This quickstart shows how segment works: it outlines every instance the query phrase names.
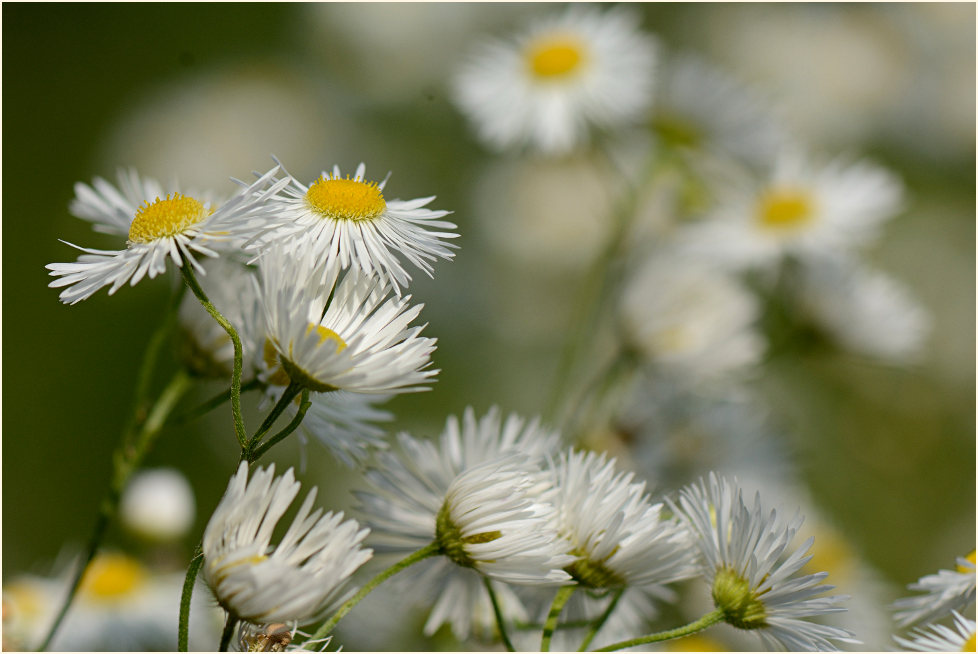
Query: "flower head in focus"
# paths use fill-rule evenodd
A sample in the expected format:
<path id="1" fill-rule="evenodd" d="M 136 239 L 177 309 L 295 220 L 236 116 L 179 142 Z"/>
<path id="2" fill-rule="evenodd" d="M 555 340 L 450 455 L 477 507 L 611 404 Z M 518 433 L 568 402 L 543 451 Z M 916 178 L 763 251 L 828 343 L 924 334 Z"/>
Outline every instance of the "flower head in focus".
<path id="1" fill-rule="evenodd" d="M 675 511 L 692 532 L 701 558 L 702 572 L 711 587 L 713 601 L 717 609 L 722 611 L 724 621 L 736 628 L 756 632 L 767 647 L 794 651 L 837 649 L 832 640 L 851 643 L 856 642 L 848 631 L 808 621 L 802 618 L 846 610 L 838 605 L 844 596 L 815 597 L 833 587 L 819 584 L 828 573 L 797 575 L 809 558 L 810 539 L 790 555 L 784 556 L 802 520 L 798 516 L 789 524 L 779 519 L 774 511 L 764 514 L 758 494 L 752 506 L 745 504 L 740 488 L 712 474 L 707 479 L 681 489 L 678 503 L 671 503 Z"/>
<path id="2" fill-rule="evenodd" d="M 288 184 L 270 205 L 270 223 L 257 239 L 261 244 L 286 241 L 299 253 L 309 252 L 322 271 L 329 271 L 336 267 L 355 270 L 365 276 L 375 276 L 392 286 L 398 295 L 411 278 L 401 263 L 401 257 L 430 276 L 433 272 L 432 260 L 453 259 L 455 245 L 444 241 L 458 237 L 455 224 L 441 219 L 451 212 L 426 208 L 435 196 L 406 200 L 388 199 L 383 196 L 387 178 L 379 182 L 366 180 L 365 164 L 360 163 L 353 177 L 343 175 L 337 165 L 331 173 L 325 171 L 308 187 L 288 176 Z"/>
<path id="3" fill-rule="evenodd" d="M 396 449 L 377 453 L 375 461 L 365 474 L 369 489 L 355 492 L 364 522 L 372 528 L 371 545 L 380 552 L 402 557 L 431 543 L 437 536 L 440 514 L 445 538 L 453 538 L 446 530 L 452 525 L 461 530 L 461 538 L 493 531 L 481 529 L 458 511 L 483 497 L 486 509 L 494 505 L 502 510 L 472 514 L 494 520 L 511 515 L 520 535 L 520 547 L 531 545 L 523 562 L 537 561 L 523 570 L 504 573 L 510 579 L 524 577 L 524 583 L 552 583 L 553 570 L 537 564 L 545 561 L 539 556 L 548 552 L 539 532 L 549 531 L 553 541 L 552 564 L 558 571 L 563 565 L 554 527 L 550 527 L 544 502 L 535 502 L 526 481 L 537 475 L 542 489 L 546 485 L 541 468 L 515 469 L 511 460 L 515 453 L 531 464 L 558 447 L 560 434 L 542 428 L 537 420 L 528 422 L 514 414 L 503 420 L 495 407 L 478 420 L 472 408 L 467 408 L 461 420 L 451 415 L 438 441 L 419 440 L 406 433 L 399 434 Z M 444 556 L 423 561 L 397 576 L 392 583 L 411 589 L 413 596 L 436 598 L 423 632 L 429 635 L 448 622 L 456 636 L 464 640 L 475 630 L 490 629 L 495 621 L 478 567 L 461 566 Z M 505 585 L 496 588 L 507 619 L 527 617 L 519 600 Z M 497 548 L 503 541 L 497 538 L 486 542 L 465 544 L 461 552 L 488 572 L 491 564 L 477 560 L 481 550 Z M 525 518 L 538 526 L 538 533 L 533 536 L 517 523 Z M 508 456 L 510 460 L 497 469 L 492 466 Z M 499 571 L 509 564 L 499 558 Z M 528 576 L 526 570 L 537 570 Z"/>
<path id="4" fill-rule="evenodd" d="M 274 548 L 270 544 L 273 530 L 300 490 L 290 468 L 283 476 L 274 478 L 274 465 L 256 471 L 249 481 L 247 464 L 243 462 L 229 483 L 226 493 L 211 517 L 203 537 L 204 577 L 220 605 L 237 619 L 259 624 L 294 621 L 301 624 L 319 618 L 340 595 L 347 579 L 372 556 L 372 550 L 361 548 L 361 543 L 369 532 L 352 520 L 343 521 L 343 514 L 323 513 L 321 509 L 311 510 L 317 492 L 314 488 L 306 498 L 281 541 Z"/>
<path id="5" fill-rule="evenodd" d="M 651 504 L 643 483 L 633 482 L 633 474 L 616 471 L 615 460 L 593 452 L 578 452 L 563 452 L 554 467 L 555 504 L 559 515 L 560 533 L 567 542 L 568 552 L 577 559 L 566 569 L 578 584 L 593 589 L 623 588 L 627 586 L 661 585 L 696 575 L 688 533 L 679 521 L 662 517 L 663 504 Z"/>
<path id="6" fill-rule="evenodd" d="M 83 252 L 75 263 L 55 263 L 46 265 L 51 275 L 60 278 L 50 283 L 50 287 L 67 287 L 59 296 L 62 302 L 73 304 L 88 298 L 102 287 L 109 286 L 110 296 L 127 283 L 133 286 L 145 277 L 153 278 L 164 273 L 168 258 L 178 267 L 188 264 L 203 275 L 204 270 L 194 255 L 216 257 L 221 249 L 237 248 L 254 235 L 263 220 L 263 208 L 267 199 L 285 184 L 281 181 L 273 183 L 277 166 L 221 204 L 176 192 L 164 193 L 156 181 L 141 178 L 133 170 L 119 175 L 121 192 L 103 180 L 97 178 L 93 188 L 83 184 L 76 185 L 76 197 L 71 206 L 73 213 L 93 222 L 96 230 L 115 234 L 126 233 L 126 248 L 121 250 L 98 250 L 71 245 Z"/>
<path id="7" fill-rule="evenodd" d="M 571 6 L 565 12 L 539 20 L 512 40 L 488 42 L 468 60 L 455 77 L 453 88 L 456 103 L 475 125 L 481 139 L 499 150 L 527 144 L 547 154 L 565 154 L 585 140 L 591 128 L 611 128 L 640 121 L 651 104 L 656 52 L 655 39 L 639 30 L 637 16 L 622 10 L 603 11 L 585 6 Z"/>
<path id="8" fill-rule="evenodd" d="M 423 305 L 409 306 L 410 296 L 390 297 L 388 288 L 377 278 L 366 277 L 356 270 L 349 270 L 340 281 L 338 266 L 331 269 L 325 284 L 320 284 L 321 273 L 312 254 L 308 251 L 300 256 L 282 244 L 265 251 L 259 259 L 259 301 L 267 337 L 263 356 L 271 369 L 265 379 L 274 383 L 276 374 L 316 392 L 343 390 L 380 394 L 425 390 L 421 385 L 436 375 L 438 371 L 430 369 L 430 356 L 435 348 L 435 339 L 420 336 L 423 326 L 408 327 L 419 314 Z"/>

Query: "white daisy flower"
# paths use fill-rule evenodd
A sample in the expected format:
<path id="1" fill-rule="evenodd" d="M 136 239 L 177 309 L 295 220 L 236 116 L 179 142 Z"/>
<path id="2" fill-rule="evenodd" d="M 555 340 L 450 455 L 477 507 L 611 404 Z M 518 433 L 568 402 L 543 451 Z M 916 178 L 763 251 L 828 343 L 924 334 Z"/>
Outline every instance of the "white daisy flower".
<path id="1" fill-rule="evenodd" d="M 902 185 L 889 171 L 864 161 L 851 162 L 840 157 L 823 165 L 795 150 L 784 149 L 768 173 L 758 179 L 731 168 L 722 175 L 715 191 L 715 205 L 702 222 L 689 227 L 683 235 L 683 247 L 698 255 L 725 265 L 737 268 L 774 266 L 785 254 L 807 257 L 845 253 L 870 244 L 877 236 L 881 225 L 901 209 Z"/>
<path id="2" fill-rule="evenodd" d="M 695 261 L 675 256 L 651 256 L 626 285 L 620 304 L 621 318 L 626 338 L 655 365 L 678 374 L 691 381 L 710 380 L 745 372 L 759 363 L 764 352 L 765 342 L 755 327 L 760 311 L 756 297 L 740 285 L 733 277 Z"/>
<path id="3" fill-rule="evenodd" d="M 853 352 L 899 363 L 911 363 L 918 359 L 932 324 L 931 317 L 904 286 L 885 274 L 872 270 L 856 261 L 834 257 L 832 261 L 802 266 L 800 282 L 800 301 L 802 308 L 814 321 L 842 345 Z"/>
<path id="4" fill-rule="evenodd" d="M 967 557 L 958 557 L 955 570 L 940 570 L 937 574 L 927 575 L 908 585 L 909 590 L 921 591 L 926 594 L 900 599 L 894 602 L 895 618 L 900 626 L 905 626 L 919 622 L 927 622 L 943 618 L 953 610 L 959 610 L 972 604 L 976 596 L 976 554 L 973 550 Z"/>
<path id="5" fill-rule="evenodd" d="M 848 631 L 807 621 L 802 618 L 846 610 L 837 605 L 845 596 L 814 597 L 833 588 L 819 584 L 828 573 L 797 575 L 810 557 L 805 555 L 813 543 L 811 538 L 790 555 L 784 556 L 803 519 L 799 515 L 789 523 L 779 520 L 775 511 L 765 515 L 757 493 L 751 507 L 744 502 L 741 489 L 711 473 L 708 479 L 681 490 L 678 504 L 670 502 L 674 510 L 692 531 L 701 557 L 702 573 L 711 586 L 713 601 L 717 609 L 722 610 L 724 621 L 737 628 L 756 632 L 766 647 L 771 649 L 804 650 L 837 650 L 832 641 L 855 642 Z"/>
<path id="6" fill-rule="evenodd" d="M 513 413 L 502 422 L 498 408 L 494 407 L 479 420 L 469 407 L 460 421 L 452 415 L 437 442 L 418 440 L 406 433 L 398 434 L 398 449 L 376 454 L 376 463 L 365 472 L 369 490 L 356 492 L 360 512 L 372 529 L 371 544 L 380 551 L 403 557 L 428 545 L 436 538 L 438 516 L 457 477 L 486 462 L 496 461 L 510 454 L 520 454 L 525 460 L 535 460 L 557 449 L 560 436 L 541 427 L 538 420 L 527 422 Z M 445 556 L 419 562 L 391 581 L 411 590 L 412 596 L 437 598 L 424 628 L 425 634 L 432 635 L 442 624 L 450 623 L 454 633 L 461 639 L 467 638 L 474 629 L 490 630 L 495 621 L 486 593 L 482 576 L 473 569 L 458 566 Z M 506 619 L 525 619 L 525 611 L 516 596 L 503 585 L 495 585 Z M 543 582 L 551 571 L 545 569 L 536 579 Z"/>
<path id="7" fill-rule="evenodd" d="M 237 619 L 260 624 L 279 622 L 308 622 L 322 616 L 339 596 L 347 579 L 372 556 L 372 551 L 359 546 L 370 530 L 360 528 L 354 520 L 343 521 L 343 514 L 323 513 L 321 509 L 310 512 L 317 493 L 315 488 L 309 493 L 279 544 L 272 548 L 270 541 L 275 526 L 299 492 L 300 484 L 294 480 L 292 469 L 273 480 L 274 466 L 256 470 L 249 482 L 247 464 L 243 462 L 229 483 L 228 488 L 206 527 L 202 544 L 204 556 L 203 575 L 220 605 Z"/>
<path id="8" fill-rule="evenodd" d="M 527 144 L 547 154 L 564 154 L 585 140 L 591 127 L 612 128 L 641 121 L 651 104 L 657 45 L 652 37 L 639 31 L 637 15 L 621 10 L 601 11 L 587 6 L 571 6 L 565 12 L 538 20 L 522 33 L 507 41 L 486 42 L 461 69 L 452 83 L 455 101 L 474 124 L 481 139 L 494 148 L 503 149 Z"/>
<path id="9" fill-rule="evenodd" d="M 652 125 L 659 138 L 675 146 L 696 150 L 715 151 L 755 166 L 767 165 L 772 162 L 785 138 L 783 131 L 771 107 L 753 92 L 723 71 L 697 56 L 689 54 L 672 55 L 662 66 L 657 80 L 656 104 L 653 110 Z"/>
<path id="10" fill-rule="evenodd" d="M 634 474 L 616 471 L 615 460 L 594 452 L 565 452 L 559 458 L 552 471 L 561 536 L 567 541 L 567 551 L 577 559 L 566 569 L 578 584 L 594 589 L 665 584 L 695 575 L 688 533 L 680 522 L 662 517 L 663 503 L 652 504 L 643 483 L 633 482 Z"/>
<path id="11" fill-rule="evenodd" d="M 375 405 L 384 403 L 392 397 L 388 395 L 374 395 L 344 391 L 336 391 L 328 393 L 314 393 L 309 396 L 310 405 L 299 428 L 300 439 L 304 442 L 306 437 L 311 437 L 323 445 L 345 465 L 355 467 L 364 461 L 372 450 L 387 448 L 386 431 L 373 423 L 392 421 L 393 413 L 379 409 Z M 299 408 L 294 402 L 286 411 L 294 416 Z"/>
<path id="12" fill-rule="evenodd" d="M 259 261 L 259 297 L 267 338 L 288 378 L 316 392 L 343 390 L 380 394 L 425 390 L 421 385 L 439 372 L 428 368 L 436 340 L 420 336 L 423 326 L 408 327 L 419 314 L 423 305 L 408 306 L 410 296 L 389 298 L 389 290 L 379 279 L 364 277 L 357 271 L 349 271 L 338 282 L 339 269 L 332 267 L 325 285 L 318 284 L 321 274 L 311 252 L 300 255 L 281 245 L 264 252 Z"/>
<path id="13" fill-rule="evenodd" d="M 293 178 L 271 202 L 272 220 L 257 240 L 261 245 L 282 240 L 291 242 L 294 249 L 301 252 L 309 251 L 321 268 L 328 271 L 335 267 L 354 268 L 366 276 L 377 276 L 389 282 L 400 295 L 400 286 L 407 286 L 411 278 L 399 261 L 400 256 L 431 277 L 433 272 L 431 262 L 439 258 L 452 260 L 456 246 L 444 240 L 459 237 L 455 230 L 456 224 L 440 219 L 451 212 L 425 208 L 436 196 L 407 200 L 386 200 L 383 193 L 388 178 L 378 182 L 365 179 L 365 165 L 361 162 L 352 178 L 343 176 L 337 165 L 331 173 L 325 172 L 308 187 Z"/>
<path id="14" fill-rule="evenodd" d="M 976 622 L 964 617 L 956 611 L 953 611 L 953 628 L 939 624 L 932 624 L 925 628 L 913 629 L 912 640 L 894 636 L 894 640 L 902 647 L 909 651 L 951 651 L 972 652 L 976 651 Z"/>
<path id="15" fill-rule="evenodd" d="M 186 535 L 193 524 L 196 513 L 196 503 L 191 485 L 183 474 L 173 468 L 160 468 L 139 471 L 129 481 L 122 495 L 119 508 L 120 520 L 127 530 L 149 540 L 160 541 L 174 541 Z"/>
<path id="16" fill-rule="evenodd" d="M 84 252 L 75 263 L 56 263 L 47 265 L 51 275 L 60 278 L 50 283 L 50 287 L 68 287 L 59 296 L 62 302 L 73 304 L 88 298 L 102 287 L 109 286 L 110 296 L 127 283 L 133 286 L 146 276 L 153 278 L 163 273 L 169 258 L 179 268 L 186 261 L 202 274 L 204 270 L 194 255 L 217 257 L 219 249 L 235 247 L 253 235 L 261 219 L 261 212 L 268 197 L 278 191 L 285 181 L 273 182 L 277 166 L 223 203 L 217 204 L 175 191 L 164 195 L 157 182 L 142 179 L 133 171 L 120 174 L 121 193 L 102 180 L 96 179 L 95 190 L 81 184 L 76 186 L 76 198 L 71 207 L 75 213 L 94 222 L 97 231 L 119 234 L 124 229 L 128 239 L 126 250 L 98 250 L 67 244 Z"/>

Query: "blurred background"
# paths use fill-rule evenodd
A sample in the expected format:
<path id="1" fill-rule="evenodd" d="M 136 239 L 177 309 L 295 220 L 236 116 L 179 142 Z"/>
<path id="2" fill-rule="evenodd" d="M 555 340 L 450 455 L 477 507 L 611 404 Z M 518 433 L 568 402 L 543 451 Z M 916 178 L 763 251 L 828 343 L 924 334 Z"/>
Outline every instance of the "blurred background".
<path id="1" fill-rule="evenodd" d="M 50 575 L 84 544 L 109 480 L 111 455 L 127 417 L 141 355 L 166 306 L 173 279 L 166 276 L 68 307 L 59 303 L 44 264 L 75 259 L 76 253 L 57 239 L 97 248 L 119 246 L 67 212 L 75 182 L 114 178 L 118 166 L 134 166 L 145 175 L 230 192 L 230 175 L 242 179 L 270 167 L 273 153 L 302 181 L 335 164 L 350 171 L 362 160 L 378 179 L 391 170 L 388 198 L 438 197 L 431 207 L 452 210 L 461 235 L 456 261 L 437 263 L 434 280 L 416 273 L 410 291 L 425 307 L 426 334 L 439 338 L 434 363 L 441 371 L 432 391 L 398 397 L 385 406 L 397 416 L 387 427 L 423 435 L 440 434 L 446 416 L 472 405 L 480 415 L 493 405 L 528 416 L 543 413 L 585 268 L 559 258 L 586 245 L 539 239 L 529 256 L 507 247 L 494 222 L 519 231 L 511 216 L 491 215 L 506 187 L 496 168 L 510 160 L 483 149 L 448 96 L 447 79 L 470 45 L 485 35 L 504 33 L 556 7 L 530 4 L 4 4 L 3 340 L 3 583 L 23 573 Z M 905 584 L 945 567 L 975 547 L 975 6 L 971 4 L 721 5 L 663 3 L 631 6 L 666 51 L 697 53 L 776 102 L 793 131 L 823 152 L 868 155 L 901 176 L 907 203 L 866 257 L 877 268 L 901 280 L 931 316 L 934 324 L 918 364 L 886 365 L 826 348 L 786 347 L 770 358 L 756 384 L 814 506 L 883 586 L 880 602 L 905 594 Z M 184 564 L 238 459 L 228 412 L 222 409 L 195 423 L 164 431 L 145 464 L 183 471 L 197 500 L 196 523 L 170 552 L 176 570 Z M 328 508 L 346 508 L 353 474 L 330 460 L 321 447 L 290 442 L 271 453 L 278 467 L 304 464 L 303 483 L 318 486 Z M 344 648 L 430 649 L 440 644 L 415 637 L 421 619 L 400 629 L 359 632 L 351 615 Z M 528 283 L 535 260 L 548 259 L 548 247 L 559 247 L 547 272 L 560 284 Z M 139 552 L 132 535 L 114 527 L 107 544 Z M 212 396 L 221 386 L 208 382 L 186 404 Z"/>

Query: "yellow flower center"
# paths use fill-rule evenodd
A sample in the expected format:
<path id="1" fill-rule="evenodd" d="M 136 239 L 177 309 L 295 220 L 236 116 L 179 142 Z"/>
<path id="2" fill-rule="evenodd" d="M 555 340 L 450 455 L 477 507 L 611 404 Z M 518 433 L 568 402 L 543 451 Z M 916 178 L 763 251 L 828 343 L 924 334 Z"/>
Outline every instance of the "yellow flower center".
<path id="1" fill-rule="evenodd" d="M 328 340 L 334 342 L 336 345 L 336 351 L 337 353 L 341 352 L 347 348 L 346 342 L 334 331 L 321 325 L 310 323 L 307 328 L 306 333 L 308 334 L 315 330 L 319 336 L 319 344 L 320 346 Z"/>
<path id="2" fill-rule="evenodd" d="M 758 219 L 762 226 L 775 229 L 796 228 L 802 226 L 811 220 L 813 213 L 813 201 L 809 194 L 803 191 L 792 189 L 771 189 L 762 195 L 758 209 Z"/>
<path id="3" fill-rule="evenodd" d="M 335 220 L 345 220 L 358 221 L 375 219 L 385 211 L 386 203 L 380 188 L 376 182 L 365 182 L 348 179 L 337 179 L 321 178 L 311 185 L 306 195 L 307 201 L 312 209 L 323 217 Z"/>
<path id="4" fill-rule="evenodd" d="M 976 652 L 976 634 L 977 633 L 973 632 L 968 639 L 964 644 L 961 650 L 963 652 Z"/>
<path id="5" fill-rule="evenodd" d="M 193 198 L 173 193 L 163 199 L 157 198 L 151 203 L 147 202 L 137 210 L 130 227 L 128 238 L 130 243 L 146 243 L 179 234 L 203 220 L 209 213 L 202 203 Z"/>
<path id="6" fill-rule="evenodd" d="M 526 53 L 528 64 L 533 75 L 540 78 L 555 78 L 567 76 L 579 70 L 585 59 L 585 52 L 581 43 L 573 37 L 562 36 L 548 38 L 530 45 Z"/>
<path id="7" fill-rule="evenodd" d="M 81 591 L 91 599 L 104 600 L 121 599 L 144 583 L 146 576 L 146 572 L 140 563 L 134 559 L 122 554 L 111 553 L 102 555 L 93 560 L 86 572 L 81 583 Z"/>
<path id="8" fill-rule="evenodd" d="M 972 565 L 976 565 L 976 551 L 974 550 L 965 557 Z M 973 572 L 973 570 L 962 565 L 957 565 L 956 570 L 960 573 L 964 574 L 966 573 Z"/>
<path id="9" fill-rule="evenodd" d="M 620 588 L 626 585 L 626 580 L 605 565 L 608 560 L 618 551 L 617 545 L 613 551 L 601 560 L 594 560 L 590 559 L 587 552 L 582 548 L 575 548 L 569 553 L 578 557 L 576 561 L 563 569 L 579 583 L 590 588 Z"/>

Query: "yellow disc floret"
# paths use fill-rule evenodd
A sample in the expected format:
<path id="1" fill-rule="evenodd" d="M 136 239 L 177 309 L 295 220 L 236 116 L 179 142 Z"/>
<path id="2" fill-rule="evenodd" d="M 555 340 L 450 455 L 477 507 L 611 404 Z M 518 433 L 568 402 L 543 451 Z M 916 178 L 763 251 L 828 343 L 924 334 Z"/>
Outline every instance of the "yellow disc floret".
<path id="1" fill-rule="evenodd" d="M 565 36 L 547 38 L 531 44 L 527 50 L 526 57 L 532 74 L 537 77 L 550 79 L 568 76 L 579 70 L 585 59 L 585 49 L 576 38 Z"/>
<path id="2" fill-rule="evenodd" d="M 973 632 L 964 644 L 961 650 L 963 652 L 976 652 L 976 633 Z"/>
<path id="3" fill-rule="evenodd" d="M 386 203 L 379 185 L 375 182 L 366 182 L 350 179 L 341 179 L 321 178 L 312 184 L 306 194 L 306 199 L 312 209 L 324 218 L 355 221 L 372 220 L 382 215 L 386 208 Z"/>
<path id="4" fill-rule="evenodd" d="M 973 573 L 975 569 L 961 565 L 957 565 L 956 568 L 958 572 L 964 574 L 969 573 Z M 974 550 L 964 558 L 968 561 L 974 566 L 976 563 L 976 551 Z"/>
<path id="5" fill-rule="evenodd" d="M 86 571 L 81 584 L 81 592 L 90 599 L 108 601 L 124 598 L 143 584 L 147 575 L 142 565 L 134 559 L 125 555 L 117 553 L 108 553 L 95 558 Z"/>
<path id="6" fill-rule="evenodd" d="M 203 220 L 209 213 L 202 203 L 193 198 L 176 193 L 172 193 L 165 198 L 156 198 L 152 203 L 146 202 L 137 211 L 130 226 L 128 237 L 130 243 L 146 243 L 179 234 Z"/>
<path id="7" fill-rule="evenodd" d="M 809 222 L 813 216 L 813 201 L 808 192 L 794 189 L 770 189 L 761 196 L 758 209 L 758 219 L 763 227 L 778 229 L 788 229 L 800 227 Z"/>
<path id="8" fill-rule="evenodd" d="M 319 334 L 319 346 L 328 341 L 335 343 L 337 354 L 347 348 L 346 342 L 334 331 L 321 325 L 309 324 L 306 331 L 307 335 L 314 330 Z"/>

